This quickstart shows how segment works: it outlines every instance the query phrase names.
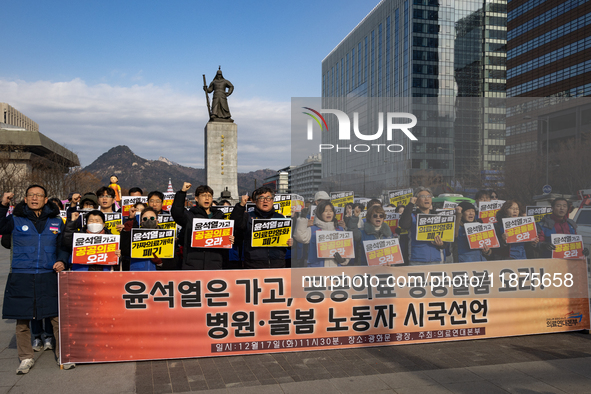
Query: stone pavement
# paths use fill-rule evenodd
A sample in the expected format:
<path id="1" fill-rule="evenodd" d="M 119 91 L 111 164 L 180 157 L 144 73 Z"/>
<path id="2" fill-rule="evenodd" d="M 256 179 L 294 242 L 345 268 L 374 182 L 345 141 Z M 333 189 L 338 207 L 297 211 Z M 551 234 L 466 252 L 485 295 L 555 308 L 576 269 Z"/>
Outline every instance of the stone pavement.
<path id="1" fill-rule="evenodd" d="M 18 364 L 13 320 L 1 320 L 0 325 L 0 393 L 125 393 L 182 393 L 199 391 L 209 393 L 298 393 L 460 393 L 591 393 L 591 335 L 581 332 L 479 340 L 366 348 L 177 360 L 79 365 L 75 370 L 59 370 L 50 351 L 36 353 L 36 364 L 27 375 L 15 375 Z M 9 269 L 9 253 L 0 247 L 0 288 L 3 292 Z"/>

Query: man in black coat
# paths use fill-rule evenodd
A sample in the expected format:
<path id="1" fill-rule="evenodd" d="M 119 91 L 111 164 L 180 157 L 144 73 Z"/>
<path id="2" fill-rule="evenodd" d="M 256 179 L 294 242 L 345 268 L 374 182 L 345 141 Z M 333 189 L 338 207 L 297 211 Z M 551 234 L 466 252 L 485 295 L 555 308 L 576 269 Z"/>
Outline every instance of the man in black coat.
<path id="1" fill-rule="evenodd" d="M 47 192 L 41 185 L 32 185 L 27 188 L 24 201 L 16 205 L 13 214 L 6 216 L 11 199 L 15 196 L 12 192 L 4 193 L 0 206 L 0 235 L 12 235 L 12 248 L 11 271 L 7 279 L 2 314 L 2 319 L 16 319 L 16 333 L 17 351 L 21 362 L 16 374 L 26 374 L 34 364 L 29 325 L 31 319 L 51 318 L 56 343 L 55 352 L 59 365 L 59 344 L 58 295 L 57 274 L 65 269 L 69 260 L 69 251 L 62 249 L 62 241 L 64 226 L 59 214 L 59 210 L 55 204 L 47 204 Z M 71 369 L 75 364 L 66 364 L 64 369 Z"/>
<path id="2" fill-rule="evenodd" d="M 224 214 L 220 211 L 211 209 L 213 198 L 213 191 L 208 185 L 202 185 L 197 187 L 195 193 L 196 206 L 188 210 L 184 208 L 186 197 L 186 193 L 192 187 L 191 183 L 184 182 L 182 189 L 176 193 L 171 210 L 174 221 L 184 229 L 181 233 L 184 238 L 182 242 L 183 248 L 183 253 L 182 270 L 221 270 L 228 257 L 228 250 L 211 248 L 195 248 L 191 247 L 193 219 L 197 218 L 206 219 L 213 219 L 224 220 Z M 232 243 L 234 238 L 231 237 Z"/>

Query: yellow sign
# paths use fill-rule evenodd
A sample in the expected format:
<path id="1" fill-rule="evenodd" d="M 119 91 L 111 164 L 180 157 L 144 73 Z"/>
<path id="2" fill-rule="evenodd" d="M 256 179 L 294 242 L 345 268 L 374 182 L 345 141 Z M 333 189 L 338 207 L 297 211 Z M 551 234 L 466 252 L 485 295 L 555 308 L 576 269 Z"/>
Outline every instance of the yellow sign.
<path id="1" fill-rule="evenodd" d="M 291 219 L 252 219 L 252 234 L 251 243 L 252 247 L 288 247 L 287 243 L 291 236 Z"/>
<path id="2" fill-rule="evenodd" d="M 398 190 L 394 191 L 390 191 L 388 194 L 390 204 L 397 206 L 402 205 L 406 206 L 410 201 L 413 195 L 413 189 L 410 188 L 406 189 Z"/>
<path id="3" fill-rule="evenodd" d="M 131 230 L 132 243 L 131 246 L 131 258 L 151 258 L 155 256 L 161 258 L 173 258 L 174 254 L 175 229 L 137 229 L 135 228 Z"/>
<path id="4" fill-rule="evenodd" d="M 454 235 L 455 216 L 424 214 L 418 214 L 416 219 L 417 223 L 417 230 L 416 232 L 418 241 L 434 241 L 435 237 L 438 235 L 443 242 L 454 242 Z"/>

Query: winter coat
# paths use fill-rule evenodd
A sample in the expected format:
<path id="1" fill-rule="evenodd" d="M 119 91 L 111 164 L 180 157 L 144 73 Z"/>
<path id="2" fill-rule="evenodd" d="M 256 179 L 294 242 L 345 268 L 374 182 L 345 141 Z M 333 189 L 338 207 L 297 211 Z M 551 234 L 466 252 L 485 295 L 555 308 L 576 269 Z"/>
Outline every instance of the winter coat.
<path id="1" fill-rule="evenodd" d="M 537 231 L 540 242 L 539 246 L 542 242 L 551 243 L 551 234 L 576 234 L 577 228 L 577 224 L 571 219 L 567 218 L 561 222 L 558 221 L 559 218 L 552 214 L 550 214 L 543 217 L 539 223 L 537 223 Z M 540 248 L 542 258 L 552 258 L 552 252 L 543 248 Z"/>
<path id="2" fill-rule="evenodd" d="M 446 243 L 441 247 L 436 246 L 430 241 L 418 241 L 416 231 L 417 224 L 416 222 L 417 214 L 413 212 L 415 206 L 413 203 L 409 203 L 405 208 L 399 220 L 399 225 L 401 228 L 409 231 L 409 236 L 411 244 L 410 249 L 410 260 L 413 262 L 424 262 L 422 263 L 432 262 L 437 263 L 445 261 L 447 249 L 449 245 Z M 436 213 L 432 211 L 431 213 Z"/>
<path id="3" fill-rule="evenodd" d="M 486 257 L 483 254 L 481 249 L 470 249 L 470 245 L 464 225 L 461 225 L 458 230 L 458 234 L 456 238 L 456 247 L 458 256 L 458 262 L 471 262 L 488 261 Z"/>
<path id="4" fill-rule="evenodd" d="M 297 219 L 295 230 L 294 239 L 301 244 L 309 244 L 307 260 L 307 267 L 334 267 L 348 265 L 350 260 L 345 258 L 343 264 L 338 264 L 335 259 L 329 258 L 318 258 L 317 252 L 316 231 L 344 231 L 342 227 L 338 226 L 335 228 L 334 222 L 327 222 L 323 221 L 317 216 L 315 216 L 314 225 L 308 228 L 308 218 L 301 218 Z"/>
<path id="5" fill-rule="evenodd" d="M 188 210 L 185 209 L 184 204 L 186 197 L 186 192 L 178 191 L 175 195 L 171 211 L 172 216 L 176 223 L 181 226 L 184 230 L 181 235 L 183 236 L 181 243 L 184 247 L 183 252 L 182 270 L 221 270 L 228 259 L 228 250 L 211 248 L 191 248 L 193 219 L 197 218 L 206 219 L 216 219 L 223 220 L 224 216 L 223 212 L 211 209 L 211 218 L 203 208 L 198 205 Z"/>
<path id="6" fill-rule="evenodd" d="M 381 239 L 389 239 L 394 237 L 394 236 L 390 228 L 386 223 L 382 223 L 381 227 L 377 230 L 367 219 L 362 229 L 355 228 L 353 231 L 354 237 L 356 244 L 356 251 L 357 265 L 367 266 L 368 264 L 363 241 L 367 241 Z"/>
<path id="7" fill-rule="evenodd" d="M 237 203 L 229 218 L 235 222 L 235 235 L 240 239 L 244 239 L 244 268 L 251 269 L 278 268 L 285 268 L 287 248 L 281 247 L 252 247 L 251 241 L 252 239 L 252 219 L 280 219 L 285 217 L 272 209 L 268 212 L 262 212 L 256 206 L 252 212 L 246 212 L 246 207 Z"/>
<path id="8" fill-rule="evenodd" d="M 77 221 L 70 221 L 66 221 L 64 234 L 63 239 L 63 243 L 64 247 L 68 250 L 72 250 L 73 245 L 74 233 L 80 233 L 84 234 L 87 233 L 87 228 L 85 227 L 81 229 L 77 228 Z M 119 270 L 118 266 L 111 265 L 89 264 L 71 264 L 71 271 L 111 271 L 111 269 L 115 270 Z M 106 228 L 99 234 L 111 234 L 110 230 Z M 72 262 L 73 256 L 71 256 L 70 264 Z"/>
<path id="9" fill-rule="evenodd" d="M 66 266 L 69 259 L 69 253 L 62 248 L 63 222 L 59 215 L 59 209 L 53 204 L 45 205 L 38 217 L 22 202 L 16 206 L 12 215 L 6 216 L 8 208 L 0 204 L 0 234 L 12 234 L 13 248 L 11 270 L 6 283 L 2 315 L 4 319 L 39 319 L 58 316 L 58 299 L 57 274 L 53 269 L 53 265 L 58 261 L 63 262 Z"/>

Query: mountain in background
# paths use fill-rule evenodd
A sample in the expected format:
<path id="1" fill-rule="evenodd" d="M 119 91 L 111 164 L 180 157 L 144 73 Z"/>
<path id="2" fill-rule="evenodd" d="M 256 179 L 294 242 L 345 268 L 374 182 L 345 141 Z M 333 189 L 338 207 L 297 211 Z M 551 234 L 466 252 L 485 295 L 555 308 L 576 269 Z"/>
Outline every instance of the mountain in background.
<path id="1" fill-rule="evenodd" d="M 119 180 L 119 184 L 124 191 L 136 186 L 142 188 L 145 193 L 154 190 L 166 191 L 169 179 L 171 179 L 174 190 L 177 191 L 181 189 L 183 182 L 189 182 L 193 185 L 191 193 L 196 186 L 205 183 L 206 176 L 205 169 L 201 169 L 183 166 L 173 162 L 163 156 L 156 160 L 147 160 L 136 155 L 127 146 L 121 145 L 111 149 L 100 156 L 84 169 L 98 177 L 107 186 L 111 176 L 116 175 Z M 250 192 L 255 189 L 255 180 L 258 188 L 262 185 L 264 179 L 275 174 L 277 170 L 265 169 L 247 173 L 238 173 L 238 187 L 239 193 Z"/>

